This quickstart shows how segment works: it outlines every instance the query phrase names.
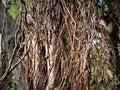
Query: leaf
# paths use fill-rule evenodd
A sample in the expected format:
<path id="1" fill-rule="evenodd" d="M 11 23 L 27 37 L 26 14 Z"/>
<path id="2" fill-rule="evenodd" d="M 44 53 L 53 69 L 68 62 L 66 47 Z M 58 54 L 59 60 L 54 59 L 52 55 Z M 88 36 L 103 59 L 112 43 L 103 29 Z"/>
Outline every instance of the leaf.
<path id="1" fill-rule="evenodd" d="M 10 9 L 8 11 L 10 15 L 13 19 L 17 19 L 19 13 L 19 9 L 17 5 L 14 3 L 13 2 L 10 6 Z"/>
<path id="2" fill-rule="evenodd" d="M 25 43 L 24 42 L 20 44 L 20 49 L 24 49 Z"/>

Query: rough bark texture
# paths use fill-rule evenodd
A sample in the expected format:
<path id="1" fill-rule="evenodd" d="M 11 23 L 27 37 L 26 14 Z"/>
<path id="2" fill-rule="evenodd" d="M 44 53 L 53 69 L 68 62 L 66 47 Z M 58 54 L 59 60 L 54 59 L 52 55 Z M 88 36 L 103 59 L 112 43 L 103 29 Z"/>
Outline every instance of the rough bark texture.
<path id="1" fill-rule="evenodd" d="M 111 90 L 119 85 L 118 79 L 115 73 L 116 66 L 115 62 L 116 58 L 114 48 L 109 46 L 111 45 L 110 40 L 110 34 L 108 30 L 108 26 L 101 24 L 101 17 L 97 10 L 99 10 L 96 6 L 98 1 L 94 0 L 32 0 L 28 3 L 26 0 L 25 5 L 22 0 L 20 7 L 21 11 L 20 12 L 20 29 L 18 29 L 18 32 L 22 33 L 22 38 L 21 42 L 20 39 L 16 40 L 15 44 L 18 43 L 19 47 L 21 43 L 24 43 L 25 45 L 23 52 L 17 52 L 16 58 L 19 59 L 22 55 L 26 54 L 24 59 L 17 68 L 17 73 L 18 77 L 16 79 L 20 80 L 17 82 L 18 90 L 91 90 L 93 89 L 98 90 L 104 89 Z M 95 42 L 97 43 L 93 43 L 94 40 L 99 40 Z M 18 35 L 16 39 L 19 37 Z"/>
<path id="2" fill-rule="evenodd" d="M 24 29 L 26 50 L 30 45 L 30 50 L 25 60 L 25 66 L 24 79 L 26 82 L 27 89 L 29 89 L 33 88 L 38 90 L 40 89 L 45 90 L 54 90 L 52 89 L 61 90 L 84 90 L 88 90 L 93 88 L 100 89 L 99 87 L 104 87 L 105 89 L 105 85 L 102 86 L 103 79 L 106 79 L 104 83 L 106 83 L 106 88 L 110 89 L 110 86 L 115 84 L 111 82 L 111 83 L 107 85 L 107 82 L 109 82 L 109 79 L 113 78 L 113 74 L 111 70 L 109 70 L 107 65 L 103 67 L 102 64 L 107 62 L 107 64 L 111 65 L 109 60 L 112 58 L 113 62 L 115 60 L 114 55 L 114 51 L 111 52 L 113 56 L 111 58 L 110 53 L 109 53 L 112 49 L 113 48 L 109 48 L 107 44 L 110 44 L 108 40 L 108 39 L 110 39 L 105 37 L 107 31 L 105 26 L 100 26 L 99 22 L 100 18 L 97 12 L 98 9 L 94 6 L 98 3 L 97 2 L 89 0 L 91 1 L 66 0 L 68 1 L 62 0 L 44 0 L 38 1 L 40 0 L 34 0 L 32 5 L 27 9 L 27 13 L 25 17 L 27 21 Z M 96 48 L 92 45 L 92 41 L 95 37 L 100 39 L 101 44 L 99 44 L 102 49 L 98 52 L 96 52 Z M 97 66 L 98 72 L 102 73 L 106 73 L 106 77 L 100 76 L 96 76 L 97 71 L 93 72 Z M 98 62 L 99 63 L 102 58 L 103 60 L 99 66 Z M 96 78 L 95 82 L 96 84 L 94 87 L 94 77 Z M 100 81 L 97 81 L 99 77 L 102 77 Z M 101 72 L 100 68 L 104 68 L 103 72 L 102 70 Z M 107 72 L 104 72 L 105 68 L 107 68 Z M 106 31 L 105 32 L 101 31 L 102 29 Z M 107 57 L 104 55 L 103 54 L 107 54 Z M 30 36 L 32 39 L 28 39 Z M 92 66 L 95 63 L 96 66 Z M 97 53 L 97 54 L 94 55 L 94 53 Z M 96 60 L 94 63 L 94 59 Z M 98 54 L 99 58 L 97 56 Z"/>

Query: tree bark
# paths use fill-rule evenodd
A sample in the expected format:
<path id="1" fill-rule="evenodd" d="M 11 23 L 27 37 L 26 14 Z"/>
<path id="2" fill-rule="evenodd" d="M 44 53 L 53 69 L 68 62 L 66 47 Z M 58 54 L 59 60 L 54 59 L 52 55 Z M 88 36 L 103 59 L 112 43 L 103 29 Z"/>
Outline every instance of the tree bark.
<path id="1" fill-rule="evenodd" d="M 29 51 L 20 65 L 18 69 L 19 73 L 19 83 L 18 81 L 19 90 L 80 90 L 101 89 L 102 87 L 110 89 L 111 85 L 114 85 L 113 80 L 113 72 L 109 68 L 111 57 L 114 61 L 114 52 L 109 52 L 113 49 L 109 47 L 110 44 L 108 38 L 106 38 L 106 30 L 104 26 L 100 26 L 99 20 L 98 9 L 96 6 L 97 2 L 92 0 L 88 1 L 84 0 L 83 1 L 73 0 L 36 0 L 30 1 L 28 5 L 26 1 L 21 10 L 23 17 L 22 17 L 21 30 L 24 35 L 24 40 L 25 46 L 23 54 L 24 54 L 29 50 Z M 93 40 L 99 40 L 99 42 L 93 44 Z M 102 84 L 104 81 L 105 85 Z M 100 31 L 104 30 L 105 32 Z M 111 83 L 109 83 L 110 81 L 111 79 Z"/>

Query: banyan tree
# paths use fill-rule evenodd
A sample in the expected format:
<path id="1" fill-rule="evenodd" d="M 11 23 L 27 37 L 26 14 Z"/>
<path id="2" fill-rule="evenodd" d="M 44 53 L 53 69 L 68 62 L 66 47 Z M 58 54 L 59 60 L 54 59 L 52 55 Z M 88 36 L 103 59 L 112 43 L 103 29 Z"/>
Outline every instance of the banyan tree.
<path id="1" fill-rule="evenodd" d="M 118 65 L 119 58 L 119 54 L 116 54 L 117 50 L 115 45 L 111 36 L 114 31 L 114 26 L 119 31 L 118 26 L 112 24 L 110 29 L 109 24 L 102 13 L 107 12 L 106 8 L 102 8 L 99 6 L 102 2 L 95 0 L 18 0 L 17 4 L 19 13 L 16 20 L 16 25 L 13 42 L 14 44 L 14 48 L 12 53 L 8 59 L 8 64 L 3 74 L 0 79 L 0 85 L 1 90 L 3 89 L 7 80 L 11 79 L 14 83 L 14 87 L 18 90 L 111 90 L 115 89 L 116 90 L 119 86 L 119 63 Z M 120 22 L 115 22 L 118 24 Z M 118 34 L 113 34 L 116 35 Z"/>

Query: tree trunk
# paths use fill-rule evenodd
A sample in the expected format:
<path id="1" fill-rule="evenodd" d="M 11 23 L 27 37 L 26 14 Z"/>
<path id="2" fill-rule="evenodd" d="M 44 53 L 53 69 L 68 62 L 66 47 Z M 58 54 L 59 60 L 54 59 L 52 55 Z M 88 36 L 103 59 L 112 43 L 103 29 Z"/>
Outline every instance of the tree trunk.
<path id="1" fill-rule="evenodd" d="M 26 0 L 24 3 L 24 0 L 20 0 L 20 7 L 21 11 L 20 16 L 21 23 L 19 32 L 23 33 L 24 40 L 18 41 L 19 45 L 24 44 L 25 46 L 23 52 L 17 52 L 19 57 L 17 59 L 23 55 L 25 55 L 25 57 L 17 68 L 16 76 L 19 81 L 17 82 L 18 90 L 80 90 L 103 89 L 107 89 L 109 90 L 116 86 L 117 80 L 113 72 L 115 68 L 115 65 L 112 66 L 111 60 L 115 61 L 115 55 L 112 47 L 109 47 L 110 44 L 109 39 L 110 37 L 106 27 L 108 26 L 101 25 L 100 21 L 100 17 L 98 12 L 98 8 L 96 6 L 98 2 L 94 0 L 88 0 L 90 1 L 82 0 L 83 1 L 75 0 Z"/>

